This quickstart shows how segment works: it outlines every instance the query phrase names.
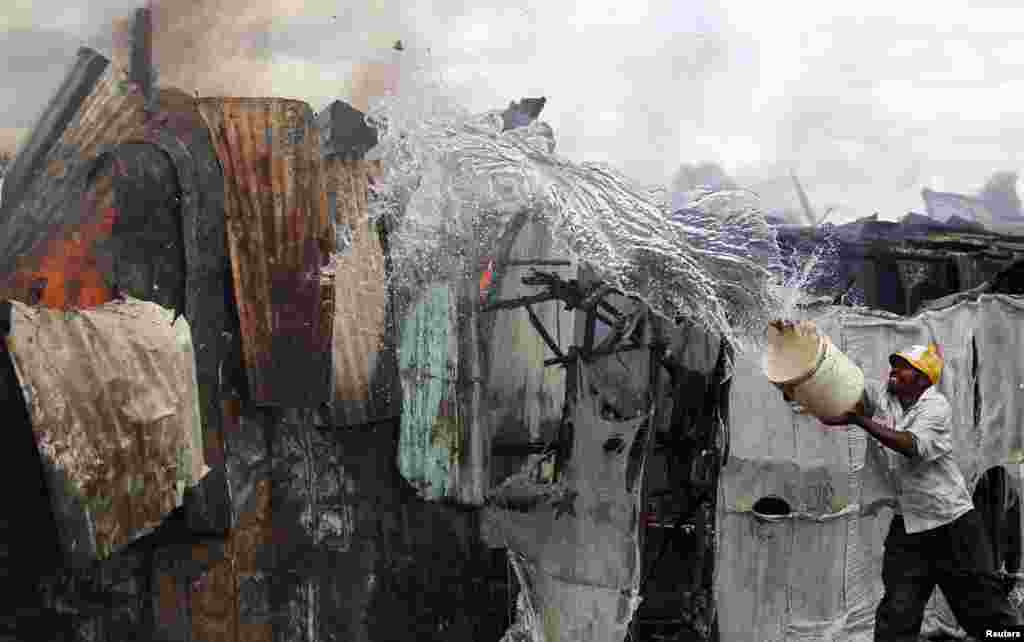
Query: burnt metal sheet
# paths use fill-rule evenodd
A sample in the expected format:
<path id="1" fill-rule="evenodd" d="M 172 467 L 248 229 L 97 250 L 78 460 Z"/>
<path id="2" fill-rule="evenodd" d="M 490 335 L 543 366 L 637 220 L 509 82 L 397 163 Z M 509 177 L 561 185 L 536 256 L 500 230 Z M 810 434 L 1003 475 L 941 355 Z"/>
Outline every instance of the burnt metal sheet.
<path id="1" fill-rule="evenodd" d="M 83 47 L 78 52 L 58 90 L 47 104 L 34 125 L 28 138 L 22 146 L 5 175 L 3 182 L 2 203 L 14 205 L 27 185 L 32 181 L 35 173 L 42 169 L 44 160 L 52 147 L 80 107 L 108 66 L 108 61 L 94 50 Z"/>
<path id="2" fill-rule="evenodd" d="M 84 311 L 62 311 L 31 307 L 12 301 L 12 323 L 7 345 L 26 400 L 38 449 L 45 469 L 63 549 L 73 562 L 105 557 L 155 528 L 170 511 L 182 504 L 185 488 L 194 485 L 205 473 L 193 352 L 188 325 L 182 318 L 172 325 L 173 312 L 151 303 L 129 299 Z"/>
<path id="3" fill-rule="evenodd" d="M 82 195 L 86 193 L 89 176 L 99 155 L 142 130 L 147 120 L 142 96 L 129 87 L 123 71 L 109 65 L 41 161 L 24 188 L 19 189 L 20 196 L 12 201 L 0 203 L 0 218 L 3 222 L 3 232 L 0 236 L 0 274 L 7 275 L 15 271 L 18 259 L 35 251 L 38 245 L 48 239 L 71 236 L 75 228 L 91 211 L 83 202 Z"/>
<path id="4" fill-rule="evenodd" d="M 638 603 L 641 576 L 638 520 L 641 484 L 630 484 L 631 452 L 642 445 L 645 424 L 649 424 L 649 413 L 619 421 L 603 415 L 603 392 L 596 389 L 610 368 L 630 370 L 640 382 L 649 382 L 650 352 L 645 350 L 604 357 L 579 366 L 579 396 L 571 411 L 574 426 L 572 456 L 564 476 L 557 484 L 536 483 L 532 470 L 524 466 L 523 473 L 495 490 L 496 502 L 484 510 L 482 526 L 485 542 L 510 549 L 513 564 L 537 620 L 524 627 L 545 639 L 569 641 L 580 640 L 603 640 L 614 642 L 623 640 Z M 504 507 L 502 500 L 522 493 L 528 488 L 546 499 L 527 512 Z M 611 451 L 605 445 L 614 438 L 623 446 Z"/>
<path id="5" fill-rule="evenodd" d="M 272 546 L 271 515 L 271 480 L 267 478 L 255 484 L 253 501 L 239 517 L 237 525 L 228 536 L 225 545 L 225 558 L 201 575 L 192 578 L 188 585 L 191 620 L 192 639 L 213 642 L 270 642 L 273 638 L 273 622 L 266 607 L 270 585 L 268 579 L 273 573 L 267 562 L 268 552 Z"/>
<path id="6" fill-rule="evenodd" d="M 367 188 L 371 169 L 367 162 L 331 157 L 323 161 L 324 180 L 329 216 L 337 236 L 333 267 L 334 272 L 333 365 L 334 424 L 339 425 L 358 425 L 396 416 L 399 398 L 393 351 L 387 343 L 387 319 L 388 307 L 384 251 L 375 225 L 368 219 Z"/>
<path id="7" fill-rule="evenodd" d="M 0 296 L 62 308 L 90 307 L 113 299 L 115 286 L 137 297 L 170 304 L 186 315 L 192 328 L 209 462 L 216 467 L 221 460 L 218 371 L 228 347 L 224 332 L 235 333 L 224 301 L 228 269 L 223 215 L 224 183 L 210 137 L 191 96 L 172 89 L 159 90 L 149 112 L 121 65 L 110 65 L 44 158 L 43 165 L 52 171 L 35 173 L 19 202 L 4 201 L 0 213 Z M 226 486 L 202 494 L 207 531 L 227 528 Z M 169 243 L 158 253 L 149 252 L 165 240 Z M 185 266 L 180 268 L 182 244 Z"/>
<path id="8" fill-rule="evenodd" d="M 100 158 L 81 202 L 84 217 L 70 233 L 50 237 L 31 254 L 22 257 L 17 271 L 9 276 L 3 289 L 7 297 L 55 308 L 81 308 L 99 305 L 120 294 L 158 303 L 165 307 L 181 310 L 184 306 L 185 264 L 176 173 L 170 158 L 156 146 L 141 143 L 122 145 Z"/>
<path id="9" fill-rule="evenodd" d="M 544 360 L 556 357 L 532 323 L 528 311 L 521 307 L 481 313 L 479 346 L 483 383 L 483 400 L 480 412 L 483 429 L 496 443 L 515 444 L 550 440 L 557 435 L 565 394 L 565 367 L 545 367 Z M 538 294 L 540 289 L 522 284 L 522 279 L 534 269 L 554 273 L 565 279 L 576 278 L 576 266 L 557 251 L 549 229 L 540 221 L 524 220 L 520 226 L 510 226 L 496 254 L 484 261 L 494 266 L 493 280 L 487 291 L 480 294 L 488 301 L 505 301 Z M 563 355 L 573 343 L 576 328 L 575 313 L 566 309 L 561 301 L 554 300 L 532 305 L 533 311 Z M 499 480 L 518 466 L 518 458 L 495 458 L 493 471 Z M 564 259 L 569 265 L 544 265 Z"/>
<path id="10" fill-rule="evenodd" d="M 154 601 L 156 605 L 157 639 L 244 642 L 272 639 L 272 614 L 269 608 L 270 586 L 274 573 L 271 497 L 272 484 L 268 440 L 273 428 L 273 418 L 265 410 L 242 404 L 238 399 L 227 399 L 222 403 L 224 434 L 227 444 L 227 468 L 232 486 L 232 498 L 236 514 L 235 525 L 224 537 L 176 549 L 161 548 L 154 569 Z"/>
<path id="11" fill-rule="evenodd" d="M 334 310 L 324 311 L 325 291 L 332 287 L 322 272 L 335 243 L 325 210 L 326 198 L 322 189 L 318 134 L 311 109 L 304 102 L 272 98 L 205 98 L 198 101 L 198 108 L 209 130 L 223 169 L 228 243 L 251 400 L 257 404 L 291 407 L 317 407 L 330 401 L 330 345 L 332 326 L 325 323 Z"/>

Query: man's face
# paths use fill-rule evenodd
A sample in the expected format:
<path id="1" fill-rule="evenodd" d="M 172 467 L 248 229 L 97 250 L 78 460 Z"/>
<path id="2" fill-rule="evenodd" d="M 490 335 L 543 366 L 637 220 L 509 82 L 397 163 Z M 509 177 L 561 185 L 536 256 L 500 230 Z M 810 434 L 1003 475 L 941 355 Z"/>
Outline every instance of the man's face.
<path id="1" fill-rule="evenodd" d="M 903 395 L 911 393 L 915 390 L 918 380 L 918 371 L 914 368 L 904 359 L 896 357 L 892 362 L 887 385 L 889 392 L 898 395 Z"/>

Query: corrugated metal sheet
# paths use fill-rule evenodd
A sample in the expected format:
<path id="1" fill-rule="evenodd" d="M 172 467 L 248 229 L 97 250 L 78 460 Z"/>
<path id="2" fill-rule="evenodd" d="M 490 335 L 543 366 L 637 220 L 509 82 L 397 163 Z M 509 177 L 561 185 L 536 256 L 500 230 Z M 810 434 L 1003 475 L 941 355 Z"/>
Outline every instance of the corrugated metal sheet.
<path id="1" fill-rule="evenodd" d="M 180 100 L 180 92 L 162 91 L 159 107 L 163 112 L 158 118 L 148 119 L 142 97 L 127 80 L 123 70 L 110 64 L 60 134 L 35 163 L 40 169 L 27 179 L 18 199 L 4 201 L 0 214 L 4 224 L 0 240 L 0 292 L 7 298 L 36 301 L 53 307 L 86 307 L 112 300 L 112 260 L 96 246 L 110 238 L 118 217 L 118 207 L 139 204 L 117 202 L 114 177 L 140 172 L 123 166 L 124 158 L 110 164 L 110 155 L 122 143 L 136 141 L 160 144 L 169 129 L 193 129 L 197 123 L 192 103 Z M 153 187 L 176 192 L 179 183 L 160 153 L 151 153 L 149 158 L 139 157 L 128 163 L 141 164 Z M 53 137 L 54 132 L 45 130 L 39 135 Z"/>
<path id="2" fill-rule="evenodd" d="M 458 336 L 454 322 L 456 313 L 454 297 L 448 284 L 436 284 L 417 299 L 402 323 L 399 350 L 399 365 L 403 399 L 398 459 L 400 472 L 426 500 L 435 500 L 445 497 L 452 491 L 451 476 L 460 458 L 464 426 L 459 411 L 456 387 L 458 376 Z"/>
<path id="3" fill-rule="evenodd" d="M 11 202 L 5 202 L 0 216 L 4 221 L 4 232 L 0 237 L 0 274 L 8 276 L 23 266 L 33 267 L 29 257 L 67 251 L 70 245 L 86 248 L 86 243 L 94 242 L 97 235 L 108 234 L 113 222 L 103 220 L 113 205 L 109 184 L 98 184 L 91 192 L 86 185 L 97 156 L 142 127 L 144 122 L 142 98 L 122 89 L 123 73 L 109 66 L 71 121 L 40 162 L 40 170 L 21 191 L 21 197 Z M 12 291 L 12 283 L 5 286 L 5 295 L 23 300 L 27 293 Z M 76 238 L 80 225 L 89 228 L 81 238 Z M 98 290 L 86 296 L 91 303 L 91 296 L 110 296 Z M 48 298 L 59 298 L 58 294 L 44 294 Z"/>
<path id="4" fill-rule="evenodd" d="M 73 558 L 102 558 L 151 530 L 174 508 L 181 505 L 185 488 L 194 484 L 205 474 L 194 360 L 188 324 L 181 318 L 172 326 L 172 312 L 153 304 L 130 299 L 86 311 L 70 312 L 33 308 L 12 301 L 12 329 L 6 341 L 27 402 L 38 449 L 46 470 L 64 550 Z"/>
<path id="5" fill-rule="evenodd" d="M 334 309 L 325 314 L 322 305 L 331 298 L 332 283 L 321 274 L 335 243 L 326 212 L 326 196 L 322 188 L 318 137 L 311 108 L 303 102 L 281 99 L 212 98 L 199 100 L 199 110 L 208 127 L 224 171 L 228 241 L 251 397 L 255 403 L 297 407 L 317 407 L 329 401 L 331 325 L 326 324 Z"/>
<path id="6" fill-rule="evenodd" d="M 82 219 L 70 234 L 52 237 L 37 245 L 32 253 L 22 257 L 16 272 L 8 277 L 4 293 L 9 297 L 54 308 L 81 308 L 99 305 L 112 299 L 116 289 L 131 296 L 180 310 L 184 308 L 185 265 L 176 172 L 169 157 L 155 146 L 146 144 L 121 145 L 101 161 L 80 202 Z"/>
<path id="7" fill-rule="evenodd" d="M 371 168 L 368 162 L 333 157 L 324 161 L 324 180 L 329 215 L 337 234 L 334 286 L 335 306 L 333 340 L 334 422 L 339 425 L 358 425 L 391 417 L 397 414 L 398 398 L 392 353 L 386 348 L 387 312 L 387 294 L 384 251 L 375 227 L 368 219 L 367 189 Z"/>

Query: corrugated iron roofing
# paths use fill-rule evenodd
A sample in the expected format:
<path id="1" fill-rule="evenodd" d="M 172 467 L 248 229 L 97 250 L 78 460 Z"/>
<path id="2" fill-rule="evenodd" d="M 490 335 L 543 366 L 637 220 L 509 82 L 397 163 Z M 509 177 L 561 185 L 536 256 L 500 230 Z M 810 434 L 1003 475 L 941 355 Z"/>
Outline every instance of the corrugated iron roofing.
<path id="1" fill-rule="evenodd" d="M 367 189 L 371 168 L 369 162 L 332 157 L 324 160 L 324 181 L 329 215 L 337 233 L 334 287 L 333 351 L 334 423 L 338 425 L 358 425 L 397 416 L 398 397 L 392 351 L 387 348 L 387 293 L 384 251 L 376 229 L 368 218 Z"/>
<path id="2" fill-rule="evenodd" d="M 228 241 L 251 398 L 255 403 L 291 407 L 318 407 L 329 400 L 331 328 L 323 305 L 332 286 L 321 272 L 335 243 L 326 213 L 326 198 L 322 188 L 318 133 L 311 108 L 301 101 L 271 98 L 209 98 L 198 101 L 199 110 L 211 134 L 224 172 Z"/>
<path id="3" fill-rule="evenodd" d="M 82 201 L 81 195 L 86 192 L 89 174 L 101 153 L 126 140 L 135 132 L 141 131 L 145 122 L 142 97 L 127 86 L 123 72 L 109 66 L 61 134 L 38 164 L 39 168 L 20 192 L 21 196 L 10 201 L 5 200 L 0 208 L 0 217 L 4 222 L 4 233 L 0 235 L 0 274 L 8 275 L 16 269 L 16 259 L 36 250 L 43 240 L 71 236 L 78 225 L 92 213 Z"/>
<path id="4" fill-rule="evenodd" d="M 182 319 L 171 325 L 173 313 L 155 304 L 129 299 L 85 311 L 69 313 L 12 303 L 12 321 L 7 343 L 28 407 L 37 446 L 44 463 L 64 550 L 74 559 L 103 558 L 156 527 L 171 510 L 182 504 L 185 488 L 194 485 L 205 473 L 202 430 L 195 380 L 195 366 L 188 324 Z"/>
<path id="5" fill-rule="evenodd" d="M 219 457 L 219 403 L 215 398 L 224 350 L 222 333 L 228 330 L 224 292 L 227 273 L 223 213 L 223 180 L 210 138 L 192 97 L 172 88 L 158 91 L 152 112 L 146 113 L 144 96 L 126 79 L 126 64 L 110 64 L 96 52 L 82 50 L 86 68 L 74 72 L 53 102 L 60 105 L 61 118 L 42 116 L 30 140 L 53 141 L 25 148 L 23 161 L 35 167 L 17 198 L 4 199 L 0 207 L 0 297 L 63 307 L 85 307 L 111 300 L 113 275 L 110 247 L 102 247 L 114 237 L 120 207 L 137 207 L 139 203 L 118 203 L 114 175 L 104 171 L 109 155 L 124 143 L 147 143 L 158 148 L 173 161 L 174 175 L 169 177 L 163 156 L 148 149 L 140 156 L 142 166 L 127 169 L 151 175 L 152 180 L 173 183 L 159 186 L 150 195 L 171 190 L 180 201 L 173 215 L 181 217 L 185 251 L 185 310 L 193 331 L 204 424 L 210 440 L 206 453 L 215 464 Z M 103 66 L 103 74 L 93 83 L 86 77 L 95 66 Z M 126 47 L 114 47 L 126 62 Z M 137 257 L 116 256 L 129 263 Z M 218 515 L 218 524 L 224 526 L 224 515 Z M 79 100 L 76 92 L 89 92 Z"/>

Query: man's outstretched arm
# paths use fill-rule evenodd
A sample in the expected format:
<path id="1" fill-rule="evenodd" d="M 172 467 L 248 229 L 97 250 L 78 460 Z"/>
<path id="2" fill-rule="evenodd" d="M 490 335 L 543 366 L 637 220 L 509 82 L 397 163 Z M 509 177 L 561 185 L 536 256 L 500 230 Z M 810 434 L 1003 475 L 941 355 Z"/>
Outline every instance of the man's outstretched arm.
<path id="1" fill-rule="evenodd" d="M 849 425 L 856 425 L 862 428 L 876 439 L 883 445 L 907 457 L 913 457 L 918 453 L 913 435 L 908 431 L 896 431 L 865 416 L 854 413 L 850 413 L 841 417 L 833 418 L 820 418 L 819 420 L 826 425 L 834 426 Z"/>
<path id="2" fill-rule="evenodd" d="M 867 417 L 855 414 L 851 419 L 854 424 L 862 428 L 876 439 L 883 445 L 907 457 L 912 457 L 918 454 L 913 434 L 908 431 L 896 431 Z"/>

